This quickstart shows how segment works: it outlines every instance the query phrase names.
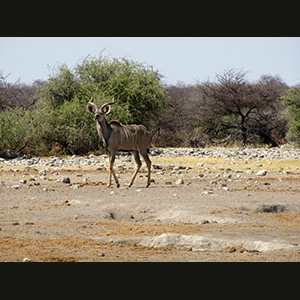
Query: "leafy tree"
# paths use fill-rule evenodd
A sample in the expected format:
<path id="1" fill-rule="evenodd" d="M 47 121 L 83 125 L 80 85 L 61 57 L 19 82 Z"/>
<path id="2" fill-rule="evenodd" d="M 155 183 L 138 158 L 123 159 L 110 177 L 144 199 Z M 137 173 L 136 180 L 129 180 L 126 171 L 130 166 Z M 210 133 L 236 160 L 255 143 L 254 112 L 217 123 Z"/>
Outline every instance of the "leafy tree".
<path id="1" fill-rule="evenodd" d="M 64 64 L 53 68 L 52 73 L 49 78 L 44 84 L 40 90 L 39 95 L 40 101 L 45 102 L 53 107 L 57 107 L 62 104 L 66 101 L 72 101 L 72 99 L 80 93 L 81 89 L 80 85 L 77 79 L 71 70 Z"/>
<path id="2" fill-rule="evenodd" d="M 85 91 L 90 90 L 95 96 L 96 101 L 103 103 L 111 99 L 116 92 L 121 91 L 122 93 L 118 95 L 116 103 L 112 108 L 109 118 L 117 119 L 125 124 L 134 123 L 141 124 L 148 126 L 151 119 L 161 114 L 166 109 L 166 96 L 161 81 L 162 76 L 158 72 L 154 70 L 152 66 L 135 62 L 126 58 L 112 59 L 105 57 L 96 58 L 88 56 L 82 63 L 75 68 L 75 73 L 82 87 Z"/>
<path id="3" fill-rule="evenodd" d="M 289 127 L 288 136 L 287 134 L 288 140 L 289 140 L 293 142 L 298 146 L 300 146 L 300 88 L 295 88 L 289 90 L 286 96 L 283 96 L 282 99 L 284 100 L 288 107 L 288 112 L 290 116 Z"/>
<path id="4" fill-rule="evenodd" d="M 32 131 L 32 118 L 29 111 L 22 108 L 17 108 L 13 109 L 8 107 L 4 112 L 1 113 L 0 118 L 0 150 L 10 149 L 14 152 L 18 152 L 26 147 L 30 139 Z"/>
<path id="5" fill-rule="evenodd" d="M 151 119 L 159 116 L 164 110 L 166 106 L 166 99 L 159 72 L 154 70 L 152 66 L 135 62 L 126 58 L 114 59 L 103 57 L 96 58 L 88 56 L 73 69 L 69 69 L 65 64 L 55 67 L 48 80 L 43 83 L 34 97 L 38 99 L 32 109 L 7 110 L 2 113 L 0 122 L 1 126 L 0 131 L 1 142 L 0 149 L 10 148 L 16 151 L 24 147 L 32 153 L 41 155 L 54 154 L 80 154 L 98 150 L 100 140 L 97 134 L 93 120 L 86 110 L 86 106 L 90 98 L 89 90 L 93 93 L 96 103 L 100 107 L 102 103 L 110 101 L 117 91 L 121 91 L 117 98 L 116 104 L 112 105 L 112 111 L 108 117 L 112 119 L 117 119 L 124 124 L 133 123 L 142 124 L 149 127 Z"/>

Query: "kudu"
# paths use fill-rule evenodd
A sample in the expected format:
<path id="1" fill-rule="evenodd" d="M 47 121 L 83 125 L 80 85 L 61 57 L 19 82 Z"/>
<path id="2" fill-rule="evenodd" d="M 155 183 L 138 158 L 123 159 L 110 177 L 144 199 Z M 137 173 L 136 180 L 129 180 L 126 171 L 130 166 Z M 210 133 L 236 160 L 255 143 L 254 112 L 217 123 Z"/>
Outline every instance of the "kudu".
<path id="1" fill-rule="evenodd" d="M 103 104 L 99 110 L 93 102 L 94 98 L 92 93 L 90 91 L 91 99 L 87 107 L 88 112 L 94 115 L 94 119 L 97 124 L 97 130 L 99 135 L 102 139 L 105 147 L 108 152 L 109 160 L 109 181 L 107 186 L 111 187 L 111 176 L 113 175 L 118 188 L 120 185 L 118 179 L 113 169 L 113 165 L 115 160 L 115 156 L 118 151 L 131 151 L 135 160 L 137 167 L 129 183 L 129 187 L 132 185 L 139 170 L 142 164 L 139 156 L 139 152 L 142 155 L 147 165 L 148 170 L 147 187 L 150 185 L 151 167 L 151 161 L 147 153 L 148 148 L 151 142 L 151 135 L 143 125 L 123 125 L 118 121 L 107 122 L 105 116 L 111 111 L 111 105 L 115 103 L 115 96 L 121 92 L 116 93 L 113 97 L 113 101 Z"/>

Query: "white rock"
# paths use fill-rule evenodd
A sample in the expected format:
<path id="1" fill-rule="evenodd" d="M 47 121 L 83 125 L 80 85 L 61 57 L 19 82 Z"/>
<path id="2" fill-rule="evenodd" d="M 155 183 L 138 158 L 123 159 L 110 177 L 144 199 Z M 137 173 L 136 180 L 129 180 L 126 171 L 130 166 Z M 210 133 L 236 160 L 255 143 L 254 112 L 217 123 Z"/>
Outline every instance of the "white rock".
<path id="1" fill-rule="evenodd" d="M 74 200 L 70 200 L 69 203 L 72 204 L 76 204 L 74 205 L 81 204 L 81 201 L 80 200 L 72 199 Z"/>
<path id="2" fill-rule="evenodd" d="M 32 260 L 26 257 L 23 259 L 23 262 L 30 262 Z"/>
<path id="3" fill-rule="evenodd" d="M 15 185 L 11 186 L 11 188 L 17 189 L 21 188 L 21 185 Z"/>
<path id="4" fill-rule="evenodd" d="M 156 175 L 164 175 L 164 172 L 157 172 Z"/>
<path id="5" fill-rule="evenodd" d="M 176 181 L 176 185 L 179 185 L 184 184 L 184 180 L 183 179 L 179 179 Z"/>
<path id="6" fill-rule="evenodd" d="M 257 172 L 256 175 L 259 176 L 265 176 L 267 174 L 267 170 L 261 170 Z"/>

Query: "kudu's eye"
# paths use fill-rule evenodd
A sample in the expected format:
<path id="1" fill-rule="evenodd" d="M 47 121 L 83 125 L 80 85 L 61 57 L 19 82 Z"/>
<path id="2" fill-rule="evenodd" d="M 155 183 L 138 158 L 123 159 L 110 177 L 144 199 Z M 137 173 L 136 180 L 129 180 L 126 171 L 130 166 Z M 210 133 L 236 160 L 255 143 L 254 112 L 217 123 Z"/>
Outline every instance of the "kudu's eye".
<path id="1" fill-rule="evenodd" d="M 95 120 L 99 120 L 98 119 L 100 115 L 101 114 L 95 114 L 94 120 L 97 121 Z"/>

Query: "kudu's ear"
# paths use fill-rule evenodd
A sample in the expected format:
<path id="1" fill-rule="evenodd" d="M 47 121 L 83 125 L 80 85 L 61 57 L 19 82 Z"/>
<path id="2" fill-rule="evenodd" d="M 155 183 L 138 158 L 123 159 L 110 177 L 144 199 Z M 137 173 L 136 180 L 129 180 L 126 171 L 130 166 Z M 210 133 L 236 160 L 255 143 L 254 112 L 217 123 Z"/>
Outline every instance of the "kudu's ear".
<path id="1" fill-rule="evenodd" d="M 93 103 L 89 103 L 87 106 L 87 111 L 92 114 L 95 114 L 97 110 L 97 109 Z"/>
<path id="2" fill-rule="evenodd" d="M 108 106 L 102 107 L 102 113 L 105 114 L 109 114 L 111 110 L 111 106 L 110 105 L 106 105 Z"/>

